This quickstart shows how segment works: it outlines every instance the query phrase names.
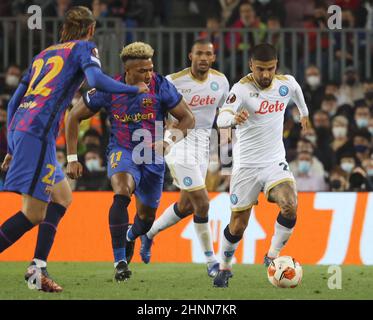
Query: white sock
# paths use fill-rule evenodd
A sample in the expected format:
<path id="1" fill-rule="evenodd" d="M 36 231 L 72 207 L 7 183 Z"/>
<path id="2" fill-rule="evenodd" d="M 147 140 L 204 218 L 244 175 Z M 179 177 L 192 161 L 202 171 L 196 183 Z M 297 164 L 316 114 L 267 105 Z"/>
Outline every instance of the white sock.
<path id="1" fill-rule="evenodd" d="M 153 239 L 159 232 L 175 224 L 181 220 L 182 219 L 178 216 L 177 216 L 174 210 L 174 207 L 175 203 L 174 203 L 168 207 L 162 214 L 158 219 L 156 219 L 151 228 L 146 235 L 149 239 Z"/>
<path id="2" fill-rule="evenodd" d="M 228 270 L 232 269 L 232 260 L 234 256 L 235 251 L 239 245 L 239 241 L 235 242 L 237 243 L 232 243 L 226 239 L 226 237 L 224 233 L 222 239 L 221 258 L 220 269 L 223 270 Z"/>
<path id="3" fill-rule="evenodd" d="M 211 263 L 217 261 L 216 257 L 214 253 L 213 244 L 211 234 L 211 230 L 210 225 L 208 222 L 204 223 L 198 223 L 194 222 L 194 227 L 197 235 L 207 263 Z"/>
<path id="4" fill-rule="evenodd" d="M 47 262 L 36 258 L 35 259 L 34 257 L 33 262 L 35 262 L 37 268 L 45 268 L 47 266 Z"/>
<path id="5" fill-rule="evenodd" d="M 274 258 L 278 257 L 281 250 L 285 245 L 290 237 L 292 233 L 294 228 L 289 229 L 287 227 L 280 225 L 276 220 L 275 225 L 275 229 L 273 237 L 272 237 L 270 249 L 269 248 L 268 255 L 269 257 Z"/>

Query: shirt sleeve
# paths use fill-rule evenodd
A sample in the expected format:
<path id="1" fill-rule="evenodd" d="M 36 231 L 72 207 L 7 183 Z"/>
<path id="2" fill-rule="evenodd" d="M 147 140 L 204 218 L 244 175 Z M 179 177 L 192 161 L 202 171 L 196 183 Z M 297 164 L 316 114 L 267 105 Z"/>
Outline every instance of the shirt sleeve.
<path id="1" fill-rule="evenodd" d="M 159 92 L 161 102 L 163 106 L 167 112 L 175 107 L 179 104 L 183 97 L 182 96 L 177 90 L 175 86 L 169 81 L 165 78 L 161 76 L 161 80 Z"/>
<path id="2" fill-rule="evenodd" d="M 227 79 L 225 77 L 223 85 L 223 93 L 222 97 L 219 102 L 218 107 L 219 108 L 221 108 L 227 99 L 227 98 L 229 94 L 229 83 Z"/>
<path id="3" fill-rule="evenodd" d="M 100 68 L 101 68 L 101 64 L 97 48 L 94 43 L 86 41 L 83 41 L 77 44 L 77 56 L 78 62 L 80 66 L 83 71 L 87 68 L 93 66 Z"/>
<path id="4" fill-rule="evenodd" d="M 107 93 L 108 92 L 99 91 L 94 88 L 83 94 L 83 99 L 86 105 L 92 112 L 96 113 L 102 108 L 109 109 L 110 105 L 110 98 L 111 94 Z"/>
<path id="5" fill-rule="evenodd" d="M 307 106 L 305 102 L 304 96 L 301 88 L 297 81 L 296 81 L 294 77 L 291 77 L 293 85 L 293 90 L 292 99 L 296 105 L 298 109 L 301 116 L 302 117 L 306 117 L 310 114 L 309 113 Z"/>
<path id="6" fill-rule="evenodd" d="M 231 126 L 235 125 L 234 119 L 235 115 L 235 114 L 242 106 L 242 98 L 240 94 L 239 85 L 240 84 L 235 84 L 229 94 L 220 110 L 217 121 L 217 124 L 219 128 L 231 127 Z"/>

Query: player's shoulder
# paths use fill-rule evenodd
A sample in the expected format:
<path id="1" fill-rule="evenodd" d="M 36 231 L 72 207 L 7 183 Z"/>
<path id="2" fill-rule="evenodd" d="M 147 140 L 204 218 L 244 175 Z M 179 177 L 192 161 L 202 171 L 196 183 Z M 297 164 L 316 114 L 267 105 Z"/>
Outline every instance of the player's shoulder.
<path id="1" fill-rule="evenodd" d="M 279 82 L 289 83 L 291 85 L 295 83 L 297 83 L 297 82 L 294 76 L 293 76 L 289 74 L 276 74 L 275 77 L 275 79 L 281 81 Z"/>
<path id="2" fill-rule="evenodd" d="M 221 72 L 215 69 L 211 68 L 209 69 L 209 73 L 213 76 L 224 78 L 226 78 L 226 76 Z"/>
<path id="3" fill-rule="evenodd" d="M 186 68 L 178 72 L 174 73 L 168 75 L 167 78 L 168 78 L 172 81 L 174 81 L 178 79 L 184 78 L 185 76 L 189 76 L 190 72 L 190 68 Z"/>
<path id="4" fill-rule="evenodd" d="M 252 74 L 251 73 L 247 75 L 240 79 L 236 84 L 239 85 L 249 85 L 254 84 L 254 78 Z"/>

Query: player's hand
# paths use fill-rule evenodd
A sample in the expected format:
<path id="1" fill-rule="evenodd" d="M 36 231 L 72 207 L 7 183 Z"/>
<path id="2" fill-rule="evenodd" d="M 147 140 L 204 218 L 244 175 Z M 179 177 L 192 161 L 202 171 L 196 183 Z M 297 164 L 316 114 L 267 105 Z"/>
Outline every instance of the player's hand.
<path id="1" fill-rule="evenodd" d="M 244 109 L 239 112 L 236 113 L 234 118 L 235 124 L 241 125 L 243 123 L 249 118 L 249 114 L 247 110 L 245 109 Z"/>
<path id="2" fill-rule="evenodd" d="M 6 171 L 8 170 L 10 163 L 12 159 L 12 155 L 8 153 L 5 157 L 1 166 L 1 170 L 5 172 Z"/>
<path id="3" fill-rule="evenodd" d="M 139 93 L 145 93 L 149 92 L 149 88 L 148 87 L 144 82 L 141 82 L 136 85 L 139 89 Z"/>
<path id="4" fill-rule="evenodd" d="M 83 168 L 82 164 L 77 161 L 72 161 L 74 162 L 69 162 L 67 165 L 66 175 L 70 178 L 72 179 L 76 179 L 80 178 L 83 174 Z"/>
<path id="5" fill-rule="evenodd" d="M 309 118 L 307 117 L 303 117 L 300 119 L 303 132 L 307 130 L 309 127 Z"/>

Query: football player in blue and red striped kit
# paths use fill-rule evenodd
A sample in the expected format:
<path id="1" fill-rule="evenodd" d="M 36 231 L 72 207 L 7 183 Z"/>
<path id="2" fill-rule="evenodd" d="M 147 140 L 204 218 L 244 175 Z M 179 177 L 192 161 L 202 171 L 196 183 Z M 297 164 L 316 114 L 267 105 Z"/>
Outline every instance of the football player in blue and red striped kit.
<path id="1" fill-rule="evenodd" d="M 22 209 L 2 224 L 0 228 L 0 253 L 17 241 L 26 232 L 40 224 L 34 259 L 26 275 L 27 279 L 36 274 L 40 275 L 38 289 L 50 292 L 59 292 L 63 289 L 49 277 L 46 268 L 46 261 L 53 242 L 57 226 L 71 201 L 71 190 L 56 159 L 56 149 L 55 142 L 61 120 L 75 93 L 86 78 L 89 85 L 111 93 L 130 93 L 135 94 L 149 91 L 145 83 L 135 86 L 129 86 L 117 81 L 102 73 L 100 62 L 95 44 L 89 41 L 95 34 L 95 18 L 87 7 L 73 7 L 66 14 L 62 29 L 60 43 L 47 48 L 34 57 L 31 65 L 9 103 L 8 112 L 8 137 L 9 151 L 2 166 L 7 173 L 4 189 L 22 194 Z"/>
<path id="2" fill-rule="evenodd" d="M 194 116 L 186 103 L 175 87 L 164 77 L 153 72 L 153 65 L 152 58 L 154 51 L 150 45 L 140 42 L 135 42 L 123 48 L 121 56 L 124 66 L 124 74 L 117 77 L 119 81 L 129 84 L 144 82 L 148 85 L 150 92 L 138 95 L 111 94 L 97 90 L 92 90 L 83 96 L 79 103 L 70 111 L 67 121 L 67 153 L 74 156 L 77 151 L 78 130 L 79 122 L 92 116 L 104 107 L 110 115 L 111 127 L 111 136 L 108 148 L 108 173 L 115 195 L 109 213 L 109 222 L 114 258 L 115 275 L 114 279 L 119 282 L 128 279 L 132 273 L 127 267 L 133 255 L 134 241 L 138 236 L 146 234 L 150 229 L 154 221 L 156 212 L 162 192 L 165 167 L 163 156 L 163 150 L 185 137 L 188 129 L 194 128 Z M 75 161 L 69 161 L 67 169 L 68 176 L 75 179 L 82 175 L 82 165 Z M 133 193 L 135 195 L 137 212 L 135 216 L 133 225 L 129 226 L 128 207 Z M 169 112 L 179 123 L 163 135 L 164 127 L 164 120 Z"/>

